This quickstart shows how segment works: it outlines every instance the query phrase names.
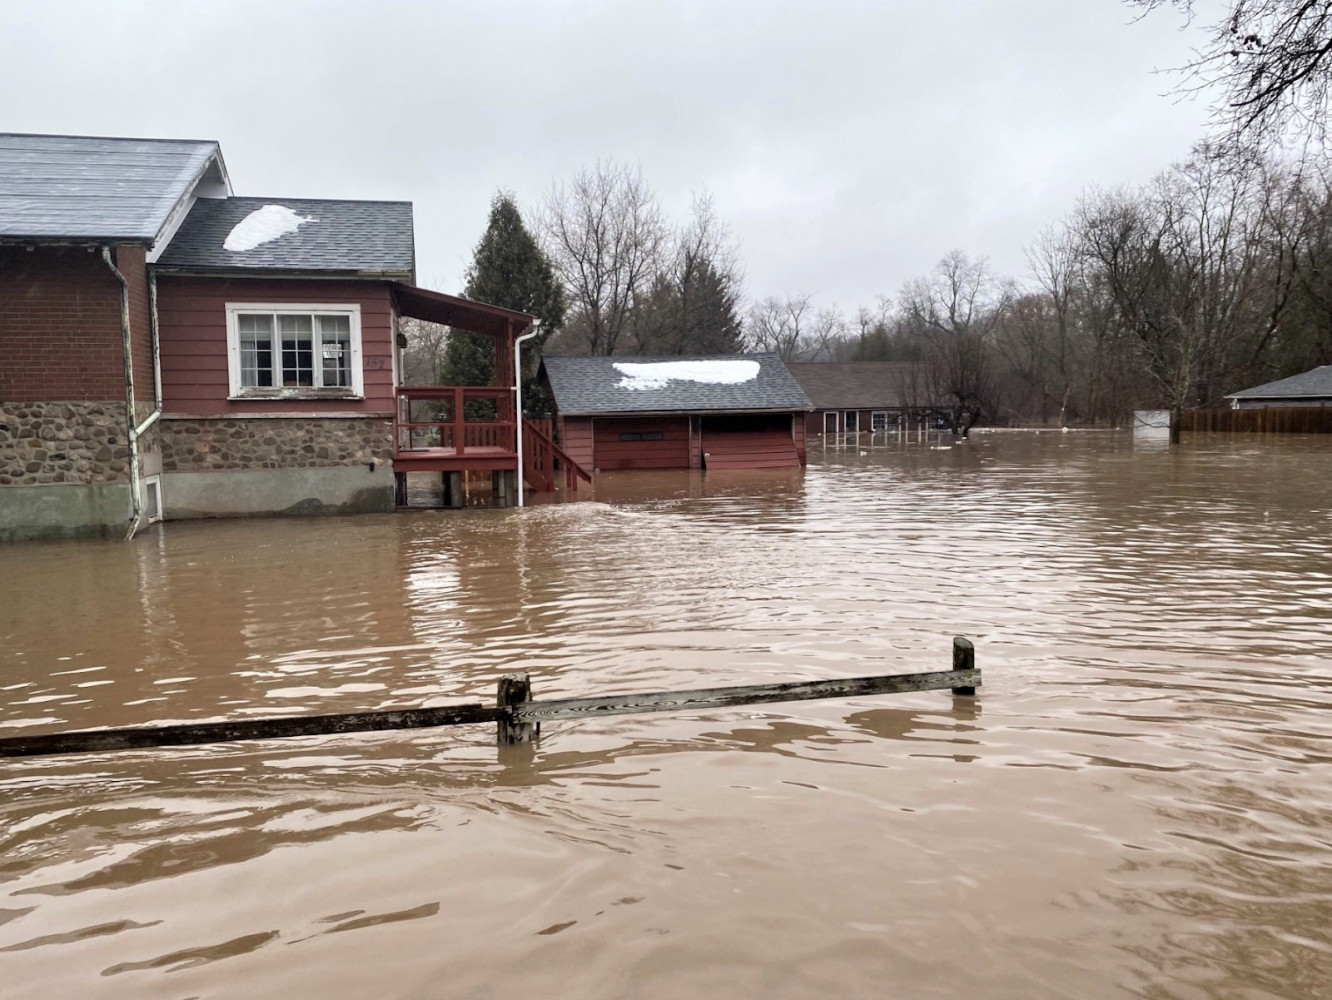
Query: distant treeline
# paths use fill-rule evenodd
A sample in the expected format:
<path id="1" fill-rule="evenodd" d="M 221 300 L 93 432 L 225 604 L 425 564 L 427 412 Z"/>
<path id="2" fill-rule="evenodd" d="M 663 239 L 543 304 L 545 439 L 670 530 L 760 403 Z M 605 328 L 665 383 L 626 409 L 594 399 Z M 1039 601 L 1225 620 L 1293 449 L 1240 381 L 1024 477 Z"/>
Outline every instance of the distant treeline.
<path id="1" fill-rule="evenodd" d="M 929 273 L 850 315 L 803 294 L 745 302 L 738 247 L 706 196 L 698 197 L 685 224 L 672 225 L 635 168 L 601 162 L 552 189 L 539 209 L 520 217 L 510 195 L 500 193 L 469 273 L 467 294 L 542 315 L 544 351 L 571 354 L 667 355 L 765 350 L 791 360 L 909 361 L 917 364 L 907 393 L 947 410 L 959 430 L 978 422 L 1116 423 L 1136 408 L 1180 409 L 1218 404 L 1227 392 L 1332 362 L 1332 184 L 1323 169 L 1200 146 L 1188 162 L 1172 167 L 1143 187 L 1089 192 L 1069 217 L 1049 229 L 1026 251 L 1031 272 L 1022 279 L 994 274 L 983 259 L 952 251 Z M 451 385 L 489 382 L 486 360 L 473 338 L 412 330 L 409 369 Z"/>

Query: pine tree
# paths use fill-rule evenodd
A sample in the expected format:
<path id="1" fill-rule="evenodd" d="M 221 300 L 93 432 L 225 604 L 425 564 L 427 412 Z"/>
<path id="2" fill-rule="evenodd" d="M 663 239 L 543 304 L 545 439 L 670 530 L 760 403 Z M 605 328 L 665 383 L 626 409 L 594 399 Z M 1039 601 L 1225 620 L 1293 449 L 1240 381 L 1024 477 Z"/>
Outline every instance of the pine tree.
<path id="1" fill-rule="evenodd" d="M 541 335 L 524 345 L 524 399 L 529 415 L 546 406 L 534 384 L 541 346 L 563 324 L 566 307 L 564 294 L 549 261 L 525 225 L 512 194 L 500 190 L 493 199 L 487 228 L 477 245 L 467 272 L 463 294 L 469 299 L 537 316 Z M 451 330 L 440 374 L 442 385 L 490 385 L 495 380 L 493 338 L 460 330 Z"/>

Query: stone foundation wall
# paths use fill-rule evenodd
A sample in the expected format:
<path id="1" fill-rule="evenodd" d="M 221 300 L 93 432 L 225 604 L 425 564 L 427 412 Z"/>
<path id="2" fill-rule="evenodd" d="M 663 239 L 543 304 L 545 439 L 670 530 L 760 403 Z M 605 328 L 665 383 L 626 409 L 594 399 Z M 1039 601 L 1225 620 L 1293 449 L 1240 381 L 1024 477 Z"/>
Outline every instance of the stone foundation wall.
<path id="1" fill-rule="evenodd" d="M 162 467 L 165 472 L 318 468 L 392 463 L 392 420 L 374 418 L 284 417 L 240 419 L 164 419 L 159 421 Z"/>
<path id="2" fill-rule="evenodd" d="M 27 486 L 57 484 L 91 484 L 124 482 L 128 475 L 128 446 L 124 404 L 117 401 L 90 402 L 63 401 L 59 402 L 0 402 L 0 486 Z"/>

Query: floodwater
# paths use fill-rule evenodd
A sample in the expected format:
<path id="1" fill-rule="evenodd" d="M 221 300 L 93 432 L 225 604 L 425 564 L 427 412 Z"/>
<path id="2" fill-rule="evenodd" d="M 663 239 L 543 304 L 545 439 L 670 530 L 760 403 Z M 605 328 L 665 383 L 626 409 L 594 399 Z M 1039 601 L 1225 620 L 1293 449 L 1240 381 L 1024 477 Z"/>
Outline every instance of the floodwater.
<path id="1" fill-rule="evenodd" d="M 943 692 L 546 724 L 539 746 L 497 749 L 489 726 L 0 762 L 0 997 L 17 998 L 690 998 L 1322 998 L 1332 987 L 1332 438 L 1193 438 L 1174 451 L 1113 433 L 992 434 L 960 446 L 819 454 L 804 473 L 601 475 L 593 502 L 356 518 L 170 524 L 123 543 L 10 546 L 0 551 L 0 734 L 492 700 L 500 673 L 530 670 L 536 698 L 947 669 L 953 634 L 973 637 L 985 683 L 974 701 Z"/>

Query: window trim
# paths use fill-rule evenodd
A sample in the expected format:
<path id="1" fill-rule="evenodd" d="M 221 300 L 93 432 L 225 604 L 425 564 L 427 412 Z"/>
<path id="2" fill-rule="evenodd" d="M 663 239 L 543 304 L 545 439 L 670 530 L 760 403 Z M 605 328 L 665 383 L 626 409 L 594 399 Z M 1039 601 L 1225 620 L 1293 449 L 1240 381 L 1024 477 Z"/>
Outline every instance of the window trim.
<path id="1" fill-rule="evenodd" d="M 351 399 L 364 400 L 364 378 L 362 358 L 361 307 L 359 303 L 298 303 L 226 302 L 226 318 L 229 400 Z M 276 315 L 344 315 L 349 317 L 350 335 L 350 366 L 351 385 L 347 387 L 302 386 L 298 387 L 250 387 L 241 385 L 241 358 L 238 316 L 244 313 L 266 313 Z M 322 365 L 317 365 L 314 370 L 322 373 Z M 279 337 L 275 324 L 274 337 Z M 273 353 L 280 355 L 280 348 Z"/>
<path id="2" fill-rule="evenodd" d="M 160 474 L 145 477 L 143 481 L 141 501 L 146 518 L 147 523 L 156 523 L 164 520 L 164 505 Z M 149 513 L 149 497 L 152 492 L 156 493 L 157 509 L 155 514 Z"/>
<path id="3" fill-rule="evenodd" d="M 889 430 L 889 410 L 875 410 L 871 412 L 871 433 L 883 433 Z M 882 427 L 875 427 L 877 417 L 882 417 Z"/>

